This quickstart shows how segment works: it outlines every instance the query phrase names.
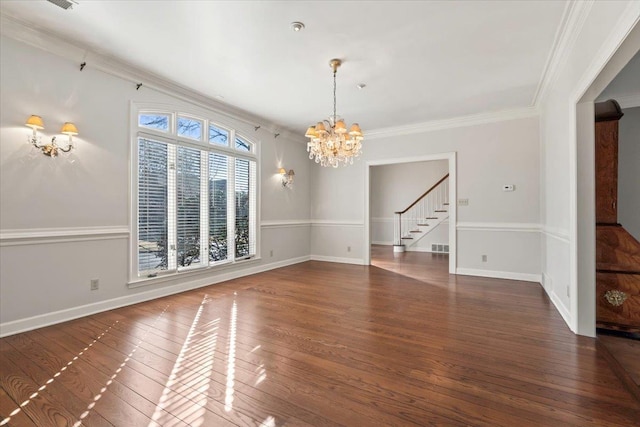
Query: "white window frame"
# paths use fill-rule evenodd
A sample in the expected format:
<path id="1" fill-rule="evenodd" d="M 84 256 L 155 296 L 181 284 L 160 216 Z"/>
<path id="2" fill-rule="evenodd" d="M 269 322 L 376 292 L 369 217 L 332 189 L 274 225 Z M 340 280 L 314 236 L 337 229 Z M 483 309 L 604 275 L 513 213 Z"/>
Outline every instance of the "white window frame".
<path id="1" fill-rule="evenodd" d="M 129 286 L 142 282 L 151 282 L 165 280 L 169 277 L 185 275 L 189 272 L 195 272 L 248 262 L 260 259 L 259 199 L 260 195 L 260 166 L 257 143 L 244 132 L 225 122 L 216 113 L 208 111 L 186 111 L 169 105 L 160 107 L 151 105 L 132 103 L 131 110 L 130 193 L 130 212 L 131 216 L 130 237 L 130 263 Z M 201 202 L 200 219 L 201 263 L 194 266 L 178 267 L 176 261 L 176 251 L 169 250 L 169 262 L 177 265 L 174 269 L 139 272 L 138 245 L 138 138 L 145 138 L 151 140 L 167 143 L 170 150 L 176 151 L 178 146 L 188 147 L 200 150 L 201 156 Z M 228 161 L 227 180 L 227 259 L 210 263 L 208 249 L 208 230 L 209 226 L 208 203 L 208 187 L 203 183 L 208 182 L 208 156 L 211 152 L 227 156 Z M 235 159 L 242 159 L 252 161 L 255 167 L 249 181 L 253 181 L 255 197 L 250 198 L 250 219 L 249 223 L 254 251 L 253 255 L 236 259 L 235 246 Z M 201 141 L 177 135 L 177 121 L 179 116 L 201 121 L 203 125 Z M 169 131 L 161 131 L 139 126 L 139 114 L 153 114 L 170 115 Z M 224 146 L 209 142 L 209 123 L 229 132 L 228 146 Z M 250 144 L 250 151 L 243 151 L 235 148 L 236 136 Z M 175 186 L 176 167 L 169 171 L 169 186 Z M 168 227 L 169 242 L 175 241 L 176 227 Z M 170 204 L 176 193 L 171 187 L 168 195 Z M 169 213 L 175 217 L 177 210 L 174 205 L 174 211 Z M 206 244 L 202 241 L 206 236 Z"/>

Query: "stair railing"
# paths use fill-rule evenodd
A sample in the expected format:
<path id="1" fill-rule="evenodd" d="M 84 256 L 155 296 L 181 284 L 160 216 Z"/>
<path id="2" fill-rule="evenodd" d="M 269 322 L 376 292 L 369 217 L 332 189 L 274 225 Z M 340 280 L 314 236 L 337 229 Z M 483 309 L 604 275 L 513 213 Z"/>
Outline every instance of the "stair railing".
<path id="1" fill-rule="evenodd" d="M 418 230 L 419 226 L 427 224 L 430 219 L 436 219 L 438 211 L 443 211 L 448 204 L 448 197 L 449 191 L 448 187 L 449 181 L 449 174 L 446 175 L 419 197 L 405 209 L 394 213 L 394 246 L 403 246 L 403 239 L 412 239 L 411 235 L 411 231 Z"/>

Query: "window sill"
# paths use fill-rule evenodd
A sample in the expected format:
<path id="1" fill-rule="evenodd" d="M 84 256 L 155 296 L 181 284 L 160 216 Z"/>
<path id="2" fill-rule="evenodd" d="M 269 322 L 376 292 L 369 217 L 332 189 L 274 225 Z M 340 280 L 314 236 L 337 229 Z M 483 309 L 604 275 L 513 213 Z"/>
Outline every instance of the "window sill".
<path id="1" fill-rule="evenodd" d="M 260 256 L 249 258 L 231 262 L 222 263 L 211 266 L 190 269 L 177 272 L 160 275 L 153 277 L 136 278 L 132 279 L 127 283 L 127 287 L 131 289 L 173 281 L 180 278 L 204 276 L 215 272 L 228 270 L 232 268 L 241 266 L 246 264 L 249 265 L 261 260 Z"/>

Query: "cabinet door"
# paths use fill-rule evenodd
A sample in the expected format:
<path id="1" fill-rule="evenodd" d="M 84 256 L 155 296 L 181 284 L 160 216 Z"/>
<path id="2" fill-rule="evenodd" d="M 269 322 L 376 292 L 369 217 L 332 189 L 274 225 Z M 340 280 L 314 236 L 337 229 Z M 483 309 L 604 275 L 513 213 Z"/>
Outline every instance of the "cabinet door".
<path id="1" fill-rule="evenodd" d="M 595 122 L 595 131 L 596 195 L 596 222 L 613 224 L 617 222 L 617 194 L 618 160 L 618 120 L 614 121 Z"/>

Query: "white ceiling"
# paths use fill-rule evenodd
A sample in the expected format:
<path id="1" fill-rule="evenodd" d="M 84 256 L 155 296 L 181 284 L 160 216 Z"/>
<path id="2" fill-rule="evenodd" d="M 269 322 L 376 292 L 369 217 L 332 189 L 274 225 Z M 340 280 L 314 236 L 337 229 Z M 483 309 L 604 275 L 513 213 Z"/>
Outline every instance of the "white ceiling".
<path id="1" fill-rule="evenodd" d="M 0 11 L 35 27 L 77 40 L 93 51 L 110 55 L 208 96 L 262 117 L 296 132 L 304 132 L 307 126 L 329 115 L 332 108 L 332 80 L 328 61 L 336 56 L 345 62 L 338 72 L 338 112 L 348 124 L 357 120 L 365 131 L 480 113 L 531 106 L 553 48 L 567 1 L 185 1 L 113 1 L 79 0 L 72 10 L 66 11 L 44 0 L 28 1 L 4 1 L 0 1 Z M 290 28 L 291 21 L 302 21 L 307 28 L 295 34 Z M 366 83 L 366 89 L 358 90 L 357 83 Z"/>

